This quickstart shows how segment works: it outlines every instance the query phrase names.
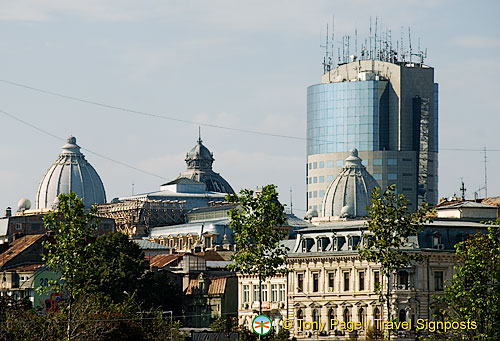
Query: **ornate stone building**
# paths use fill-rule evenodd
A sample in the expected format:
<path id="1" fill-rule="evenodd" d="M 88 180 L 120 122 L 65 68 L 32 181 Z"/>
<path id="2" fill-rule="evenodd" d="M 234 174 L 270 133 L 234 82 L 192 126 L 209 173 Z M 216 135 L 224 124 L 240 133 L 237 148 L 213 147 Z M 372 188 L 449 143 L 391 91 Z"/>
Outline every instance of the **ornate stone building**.
<path id="1" fill-rule="evenodd" d="M 308 212 L 312 225 L 298 231 L 295 240 L 281 241 L 289 250 L 287 257 L 287 266 L 290 272 L 286 276 L 269 279 L 262 289 L 267 291 L 263 314 L 269 314 L 277 328 L 283 328 L 282 321 L 287 319 L 291 334 L 299 338 L 316 337 L 320 339 L 348 338 L 352 334 L 365 337 L 367 328 L 374 325 L 376 320 L 388 321 L 388 313 L 385 304 L 380 303 L 374 288 L 378 282 L 384 292 L 389 287 L 391 294 L 392 317 L 401 322 L 405 321 L 415 326 L 417 319 L 435 320 L 435 296 L 442 293 L 447 282 L 451 281 L 456 263 L 454 245 L 476 232 L 485 230 L 487 226 L 477 221 L 480 215 L 490 216 L 492 207 L 484 204 L 483 213 L 476 211 L 480 208 L 474 204 L 474 219 L 444 218 L 457 215 L 452 213 L 440 214 L 418 234 L 407 239 L 405 250 L 418 253 L 424 258 L 422 262 L 414 263 L 391 274 L 389 282 L 382 276 L 380 264 L 359 259 L 358 250 L 362 244 L 363 235 L 367 233 L 366 208 L 370 203 L 371 193 L 377 183 L 366 170 L 356 150 L 352 150 L 339 175 L 328 187 L 323 200 L 323 216 L 318 218 L 316 212 Z M 241 324 L 245 324 L 257 315 L 258 283 L 252 277 L 239 275 L 239 315 Z M 274 300 L 272 284 L 285 286 L 287 298 Z M 413 338 L 415 330 L 398 330 L 400 337 Z M 342 323 L 351 323 L 351 328 L 343 328 Z M 463 209 L 463 205 L 455 209 Z"/>

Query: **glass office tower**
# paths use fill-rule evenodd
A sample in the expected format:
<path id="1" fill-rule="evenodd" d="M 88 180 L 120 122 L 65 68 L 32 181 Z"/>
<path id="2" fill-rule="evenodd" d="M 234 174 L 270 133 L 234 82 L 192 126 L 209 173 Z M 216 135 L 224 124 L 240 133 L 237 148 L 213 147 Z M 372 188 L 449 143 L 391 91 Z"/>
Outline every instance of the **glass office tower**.
<path id="1" fill-rule="evenodd" d="M 423 64 L 411 63 L 399 63 L 376 60 L 360 60 L 340 65 L 322 76 L 322 83 L 310 86 L 307 90 L 307 163 L 306 167 L 307 199 L 307 208 L 321 212 L 321 205 L 325 189 L 339 172 L 348 153 L 353 148 L 357 148 L 365 166 L 383 188 L 390 184 L 395 184 L 398 193 L 403 193 L 410 201 L 414 209 L 418 203 L 427 202 L 432 205 L 437 203 L 438 197 L 437 187 L 438 117 L 437 105 L 438 88 L 434 81 L 434 69 Z"/>

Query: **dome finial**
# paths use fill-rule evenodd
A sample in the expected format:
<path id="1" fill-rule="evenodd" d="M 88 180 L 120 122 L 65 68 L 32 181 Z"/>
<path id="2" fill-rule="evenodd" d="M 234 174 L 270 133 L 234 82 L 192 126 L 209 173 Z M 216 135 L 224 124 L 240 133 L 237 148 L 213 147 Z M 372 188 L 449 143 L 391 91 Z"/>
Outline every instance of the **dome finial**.
<path id="1" fill-rule="evenodd" d="M 75 146 L 76 142 L 76 138 L 74 136 L 70 135 L 67 139 L 67 143 L 70 144 L 74 144 Z"/>
<path id="2" fill-rule="evenodd" d="M 352 148 L 349 153 L 350 155 L 351 156 L 358 157 L 358 150 L 356 148 Z"/>
<path id="3" fill-rule="evenodd" d="M 201 134 L 201 126 L 199 126 L 199 134 L 198 143 L 201 144 L 202 143 Z"/>

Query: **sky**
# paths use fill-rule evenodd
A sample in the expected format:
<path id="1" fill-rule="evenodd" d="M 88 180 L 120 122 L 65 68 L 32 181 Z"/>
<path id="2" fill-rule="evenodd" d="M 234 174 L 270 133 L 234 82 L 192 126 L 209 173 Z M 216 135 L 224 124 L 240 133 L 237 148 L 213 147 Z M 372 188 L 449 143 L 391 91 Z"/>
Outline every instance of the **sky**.
<path id="1" fill-rule="evenodd" d="M 397 0 L 375 1 L 280 1 L 172 0 L 168 1 L 96 0 L 77 1 L 55 0 L 2 0 L 0 6 L 0 110 L 10 115 L 0 112 L 0 203 L 1 215 L 8 205 L 16 209 L 18 200 L 26 196 L 34 204 L 37 187 L 45 172 L 56 159 L 66 138 L 72 134 L 81 146 L 106 157 L 83 151 L 103 180 L 108 200 L 120 196 L 155 191 L 164 183 L 185 170 L 184 154 L 195 145 L 200 123 L 203 142 L 214 153 L 214 168 L 237 190 L 274 183 L 278 186 L 281 201 L 289 205 L 292 188 L 294 213 L 302 217 L 305 213 L 305 177 L 306 87 L 320 82 L 324 51 L 320 46 L 325 36 L 326 26 L 335 16 L 335 34 L 339 37 L 357 29 L 359 36 L 368 36 L 370 18 L 378 17 L 380 27 L 391 29 L 396 38 L 410 26 L 415 47 L 418 36 L 429 52 L 425 63 L 435 68 L 435 81 L 439 83 L 439 196 L 458 194 L 461 178 L 465 183 L 468 197 L 484 185 L 483 147 L 487 147 L 488 196 L 500 196 L 500 142 L 498 138 L 500 83 L 497 79 L 500 51 L 500 2 L 493 1 L 422 0 L 418 2 Z M 173 118 L 178 121 L 142 115 L 64 98 L 11 84 L 19 84 L 121 108 Z M 289 138 L 242 132 L 241 129 L 299 138 Z M 237 130 L 216 128 L 212 126 L 230 127 Z M 126 167 L 109 159 L 134 167 Z"/>

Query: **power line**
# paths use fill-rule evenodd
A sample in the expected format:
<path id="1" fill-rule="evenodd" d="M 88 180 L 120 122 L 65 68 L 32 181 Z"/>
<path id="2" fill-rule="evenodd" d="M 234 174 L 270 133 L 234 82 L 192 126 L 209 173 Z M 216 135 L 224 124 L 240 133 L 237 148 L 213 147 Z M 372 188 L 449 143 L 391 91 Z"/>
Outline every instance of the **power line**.
<path id="1" fill-rule="evenodd" d="M 192 124 L 221 129 L 248 133 L 268 136 L 292 139 L 301 140 L 305 140 L 308 138 L 287 135 L 268 133 L 259 131 L 236 128 L 212 124 L 193 121 L 167 116 L 150 113 L 126 108 L 103 103 L 91 100 L 84 99 L 50 91 L 6 80 L 0 79 L 0 82 L 47 94 L 67 99 L 108 108 L 127 112 L 141 115 L 151 117 L 173 121 Z"/>
<path id="2" fill-rule="evenodd" d="M 80 147 L 87 152 L 123 166 L 155 177 L 160 178 L 164 180 L 169 180 L 166 178 L 161 176 L 136 167 L 122 162 L 111 158 L 91 150 L 86 148 Z M 44 134 L 61 141 L 65 142 L 66 140 L 45 130 L 34 125 L 24 120 L 19 118 L 12 114 L 7 112 L 4 110 L 0 109 L 0 113 L 2 113 L 7 116 L 15 120 L 36 130 Z"/>
<path id="3" fill-rule="evenodd" d="M 267 136 L 299 140 L 313 141 L 327 143 L 342 144 L 345 142 L 336 142 L 311 138 L 288 135 L 262 132 L 262 131 L 243 129 L 200 122 L 182 119 L 174 117 L 161 115 L 132 109 L 117 106 L 81 98 L 47 90 L 3 79 L 0 79 L 0 82 L 34 91 L 66 99 L 111 109 L 117 110 L 149 117 L 197 125 L 227 130 Z M 439 151 L 455 151 L 484 152 L 484 148 L 479 149 L 467 148 L 440 148 Z M 493 151 L 498 152 L 500 149 L 487 149 L 487 151 Z M 53 135 L 50 136 L 60 138 Z M 94 153 L 88 150 L 87 151 Z M 95 155 L 102 156 L 97 154 Z"/>

